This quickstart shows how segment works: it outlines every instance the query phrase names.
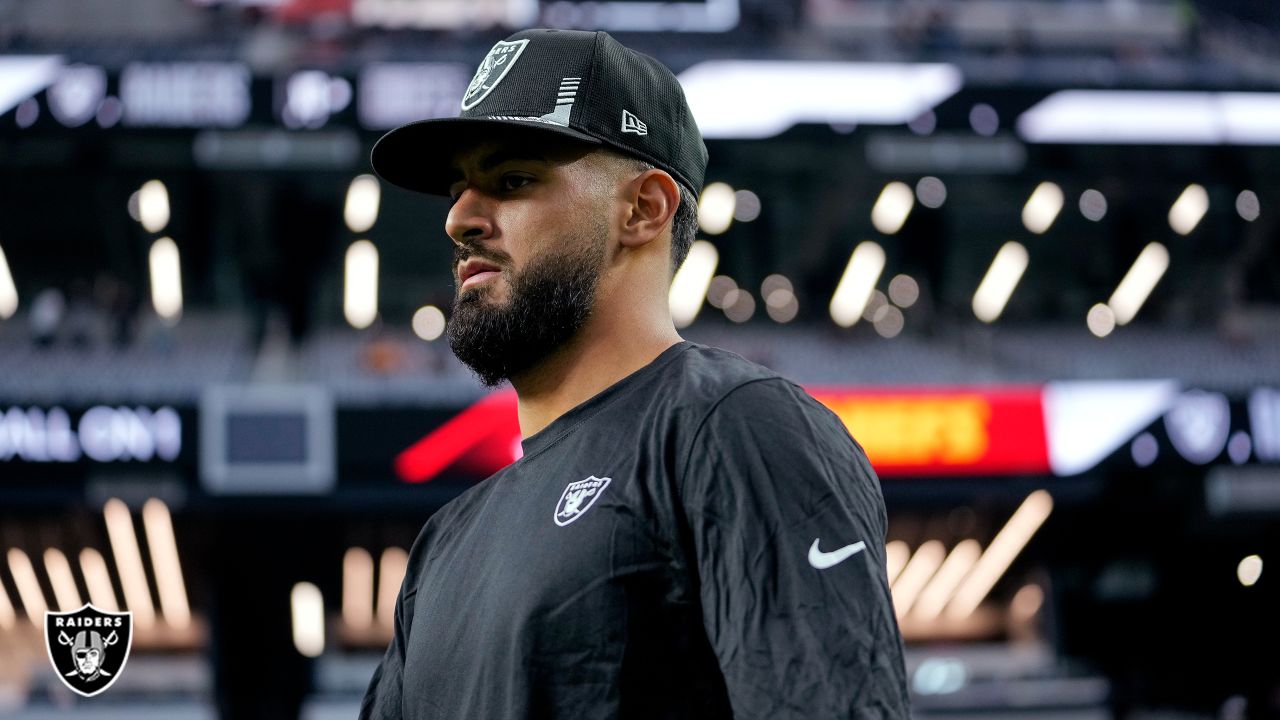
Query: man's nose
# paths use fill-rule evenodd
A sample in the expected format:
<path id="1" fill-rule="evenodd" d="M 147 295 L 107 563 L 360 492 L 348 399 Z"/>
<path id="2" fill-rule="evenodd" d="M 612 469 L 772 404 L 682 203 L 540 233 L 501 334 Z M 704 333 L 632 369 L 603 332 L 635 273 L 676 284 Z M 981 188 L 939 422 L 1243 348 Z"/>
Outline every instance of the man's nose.
<path id="1" fill-rule="evenodd" d="M 445 228 L 447 234 L 457 243 L 469 241 L 483 240 L 492 236 L 494 229 L 491 212 L 491 204 L 483 193 L 468 187 L 461 194 L 451 208 L 446 219 Z"/>

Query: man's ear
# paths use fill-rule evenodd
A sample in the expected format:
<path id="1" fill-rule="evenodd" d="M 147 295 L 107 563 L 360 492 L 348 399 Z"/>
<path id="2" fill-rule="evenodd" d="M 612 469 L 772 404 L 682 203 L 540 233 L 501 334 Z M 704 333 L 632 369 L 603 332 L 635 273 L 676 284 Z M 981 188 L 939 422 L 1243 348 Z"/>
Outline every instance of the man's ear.
<path id="1" fill-rule="evenodd" d="M 638 247 L 659 237 L 670 226 L 680 201 L 680 193 L 677 184 L 669 174 L 659 169 L 650 169 L 639 175 L 626 185 L 623 198 L 627 203 L 620 240 L 624 246 Z"/>

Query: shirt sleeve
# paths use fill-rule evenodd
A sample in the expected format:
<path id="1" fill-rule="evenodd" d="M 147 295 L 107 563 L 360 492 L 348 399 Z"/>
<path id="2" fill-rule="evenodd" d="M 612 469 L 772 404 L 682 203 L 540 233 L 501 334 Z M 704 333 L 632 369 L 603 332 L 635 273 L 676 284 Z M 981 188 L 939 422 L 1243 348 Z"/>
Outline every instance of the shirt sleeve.
<path id="1" fill-rule="evenodd" d="M 371 679 L 361 704 L 358 720 L 401 720 L 403 715 L 402 688 L 405 650 L 412 613 L 413 601 L 416 596 L 416 589 L 408 589 L 407 582 L 401 589 L 395 605 L 393 636 Z"/>
<path id="2" fill-rule="evenodd" d="M 735 718 L 909 718 L 909 709 L 901 640 L 886 576 L 884 546 L 886 514 L 879 482 L 865 455 L 837 417 L 800 388 L 781 377 L 750 381 L 732 390 L 711 409 L 695 433 L 678 487 L 694 554 L 705 627 L 723 674 Z"/>

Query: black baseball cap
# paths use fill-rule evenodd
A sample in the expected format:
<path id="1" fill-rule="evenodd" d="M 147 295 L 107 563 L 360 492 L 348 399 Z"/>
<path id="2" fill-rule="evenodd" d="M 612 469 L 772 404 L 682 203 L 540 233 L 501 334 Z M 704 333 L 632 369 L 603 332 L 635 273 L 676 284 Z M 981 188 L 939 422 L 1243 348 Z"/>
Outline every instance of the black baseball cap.
<path id="1" fill-rule="evenodd" d="M 494 46 L 481 62 L 463 98 L 459 117 L 416 121 L 391 130 L 374 145 L 370 161 L 378 175 L 397 186 L 430 194 L 446 195 L 457 173 L 451 166 L 452 155 L 466 142 L 502 137 L 535 145 L 553 135 L 614 149 L 665 170 L 697 196 L 702 186 L 708 154 L 682 90 L 672 71 L 654 58 L 627 48 L 605 32 L 535 29 L 517 32 Z"/>

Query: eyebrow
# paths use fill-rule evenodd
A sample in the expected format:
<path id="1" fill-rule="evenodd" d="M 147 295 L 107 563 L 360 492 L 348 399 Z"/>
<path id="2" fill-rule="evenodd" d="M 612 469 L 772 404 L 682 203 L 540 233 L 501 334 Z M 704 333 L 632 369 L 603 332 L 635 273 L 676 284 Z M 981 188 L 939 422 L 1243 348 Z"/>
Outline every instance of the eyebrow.
<path id="1" fill-rule="evenodd" d="M 500 148 L 485 156 L 476 164 L 480 171 L 489 172 L 507 162 L 514 161 L 532 161 L 547 162 L 547 158 L 537 152 L 524 148 Z M 462 169 L 456 161 L 452 166 L 452 182 L 456 182 L 464 177 Z"/>

